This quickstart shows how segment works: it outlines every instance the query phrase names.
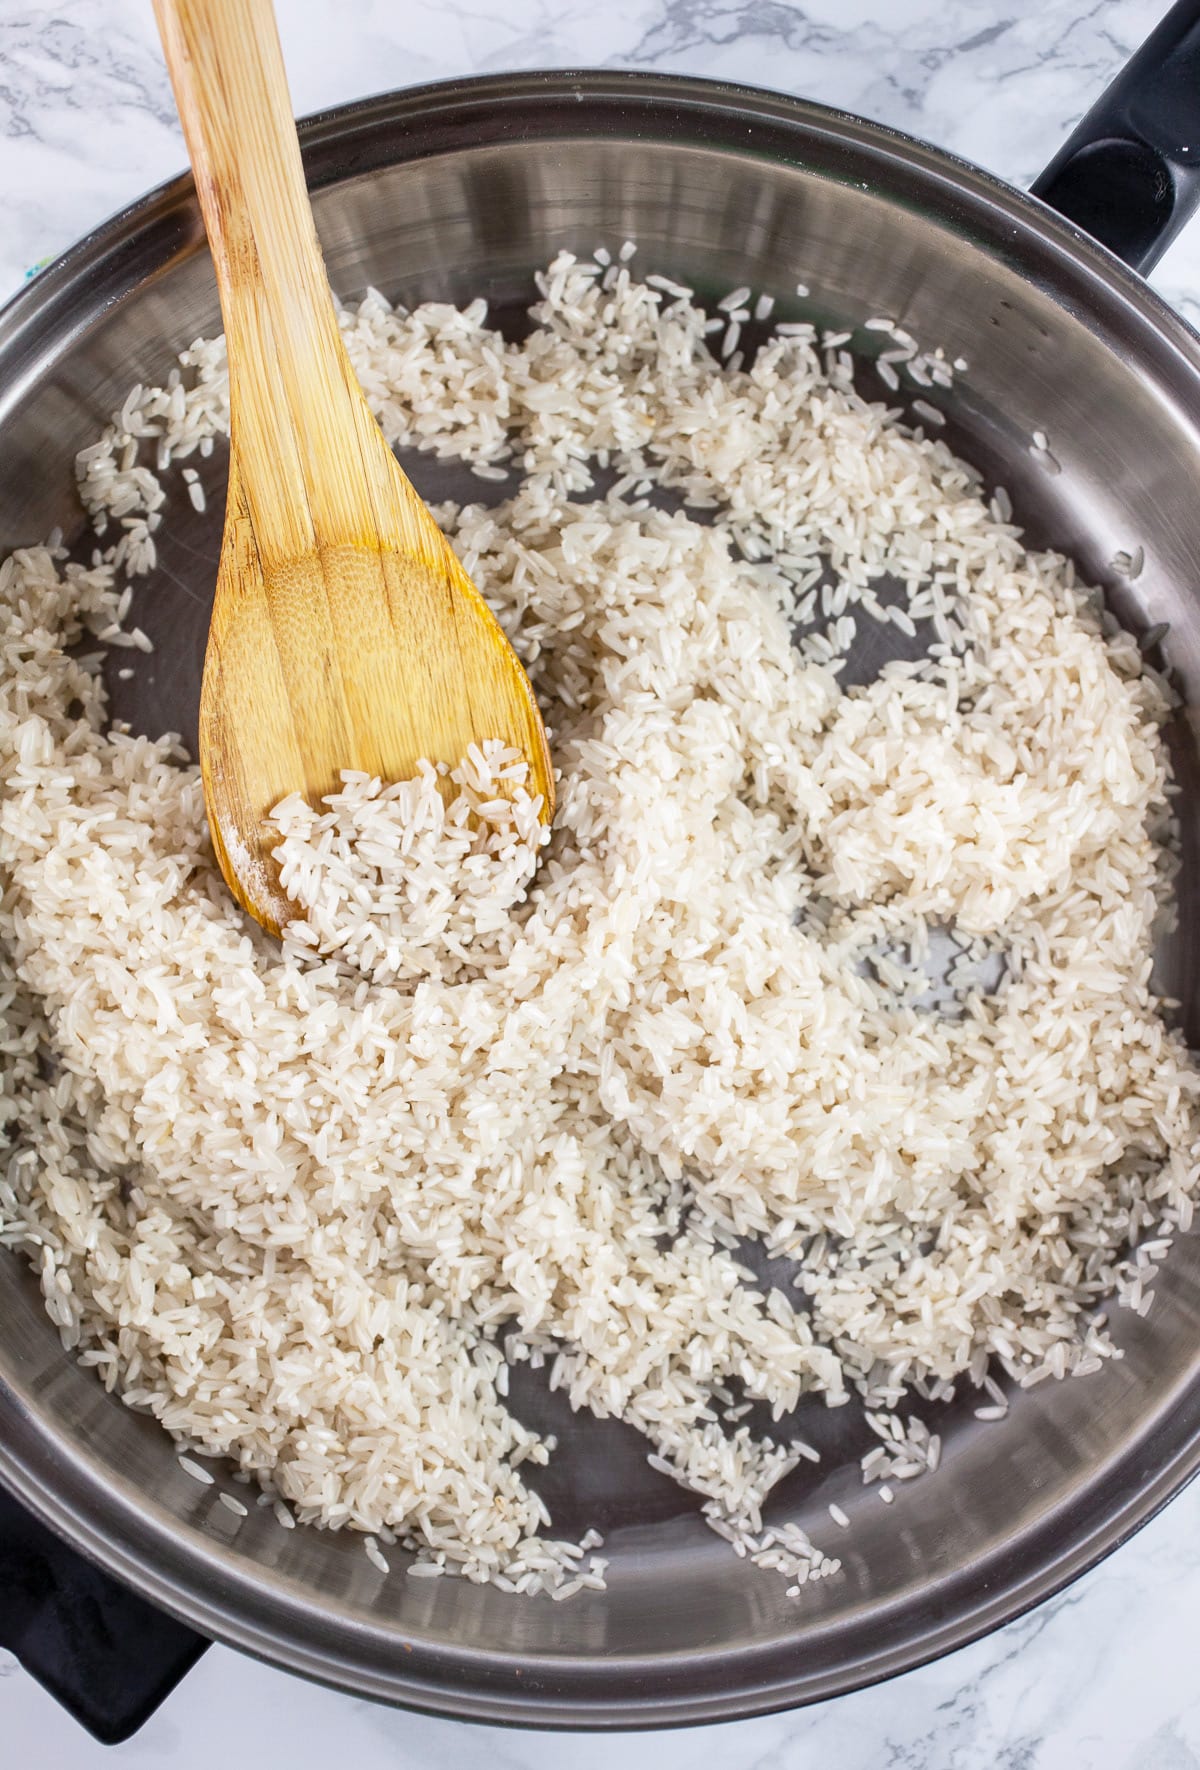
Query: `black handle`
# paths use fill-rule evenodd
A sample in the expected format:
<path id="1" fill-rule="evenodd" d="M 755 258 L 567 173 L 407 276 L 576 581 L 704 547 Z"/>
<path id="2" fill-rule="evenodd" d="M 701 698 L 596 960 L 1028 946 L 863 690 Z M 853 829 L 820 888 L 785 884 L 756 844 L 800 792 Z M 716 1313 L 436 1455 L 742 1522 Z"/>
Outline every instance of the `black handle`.
<path id="1" fill-rule="evenodd" d="M 67 1710 L 103 1744 L 117 1744 L 135 1732 L 171 1691 L 209 1644 L 207 1640 L 153 1607 L 73 1550 L 0 1489 L 0 1641 Z"/>
<path id="2" fill-rule="evenodd" d="M 1036 195 L 1143 274 L 1150 270 L 1200 203 L 1200 0 L 1178 0 L 1089 112 L 1031 188 Z"/>

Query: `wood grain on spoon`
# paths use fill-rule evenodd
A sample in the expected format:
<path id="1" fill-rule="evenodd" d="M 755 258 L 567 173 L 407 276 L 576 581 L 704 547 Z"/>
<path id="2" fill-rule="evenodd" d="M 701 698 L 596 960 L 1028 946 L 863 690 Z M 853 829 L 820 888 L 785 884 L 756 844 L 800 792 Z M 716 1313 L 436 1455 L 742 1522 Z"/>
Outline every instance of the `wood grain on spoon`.
<path id="1" fill-rule="evenodd" d="M 231 892 L 264 926 L 278 933 L 294 913 L 279 887 L 267 814 L 291 790 L 316 803 L 349 767 L 390 780 L 411 777 L 420 758 L 457 764 L 471 743 L 497 737 L 524 753 L 547 821 L 553 811 L 553 781 L 544 728 L 526 675 L 503 633 L 390 451 L 358 385 L 340 334 L 307 196 L 278 37 L 269 0 L 153 0 L 217 272 L 230 366 L 231 454 L 225 530 L 202 685 L 199 727 L 200 761 L 213 844 Z"/>

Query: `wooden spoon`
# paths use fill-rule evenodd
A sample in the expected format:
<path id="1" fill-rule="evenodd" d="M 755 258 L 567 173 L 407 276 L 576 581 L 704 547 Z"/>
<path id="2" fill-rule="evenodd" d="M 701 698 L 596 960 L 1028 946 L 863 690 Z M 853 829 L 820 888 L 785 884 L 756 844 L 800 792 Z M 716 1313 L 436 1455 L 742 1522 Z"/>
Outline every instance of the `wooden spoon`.
<path id="1" fill-rule="evenodd" d="M 199 755 L 213 846 L 234 897 L 275 934 L 297 913 L 281 891 L 266 814 L 292 790 L 314 803 L 337 787 L 341 769 L 360 769 L 389 781 L 410 777 L 421 758 L 457 765 L 471 744 L 498 738 L 524 753 L 547 822 L 553 811 L 553 781 L 545 733 L 530 685 L 514 651 L 386 444 L 354 374 L 341 338 L 308 199 L 271 0 L 153 0 L 217 273 L 230 368 L 231 446 L 227 509 L 200 703 Z"/>

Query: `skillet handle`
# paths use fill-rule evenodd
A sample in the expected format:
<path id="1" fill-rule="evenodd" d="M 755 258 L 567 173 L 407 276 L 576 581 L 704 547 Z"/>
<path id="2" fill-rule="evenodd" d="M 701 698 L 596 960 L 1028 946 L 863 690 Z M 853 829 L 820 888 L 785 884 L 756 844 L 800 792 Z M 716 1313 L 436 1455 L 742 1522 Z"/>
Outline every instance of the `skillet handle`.
<path id="1" fill-rule="evenodd" d="M 69 1713 L 104 1744 L 119 1743 L 136 1731 L 197 1660 L 209 1642 L 130 1591 L 49 1531 L 4 1490 L 0 1488 L 0 1641 Z"/>
<path id="2" fill-rule="evenodd" d="M 1200 202 L 1200 0 L 1178 0 L 1098 100 L 1032 186 L 1031 192 L 1144 275 L 1153 267 Z"/>

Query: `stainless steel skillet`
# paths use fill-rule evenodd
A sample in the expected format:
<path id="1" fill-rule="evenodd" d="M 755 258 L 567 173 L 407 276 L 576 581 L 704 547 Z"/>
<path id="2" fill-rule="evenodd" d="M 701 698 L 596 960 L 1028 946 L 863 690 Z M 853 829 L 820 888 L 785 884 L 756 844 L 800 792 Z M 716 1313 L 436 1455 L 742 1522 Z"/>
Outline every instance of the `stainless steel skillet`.
<path id="1" fill-rule="evenodd" d="M 1135 631 L 1171 624 L 1163 649 L 1186 703 L 1170 734 L 1183 791 L 1182 927 L 1162 965 L 1194 1038 L 1200 1033 L 1200 785 L 1192 710 L 1200 698 L 1200 341 L 1115 254 L 1144 271 L 1192 206 L 1200 138 L 1195 6 L 1178 8 L 1037 186 L 1095 237 L 1045 206 L 930 148 L 860 120 L 764 93 L 694 81 L 600 73 L 515 76 L 394 94 L 311 119 L 302 134 L 332 281 L 348 300 L 374 285 L 407 302 L 487 296 L 504 325 L 519 327 L 533 272 L 560 248 L 639 240 L 639 260 L 716 298 L 741 281 L 777 295 L 776 317 L 812 317 L 849 328 L 882 311 L 971 365 L 950 393 L 924 391 L 947 411 L 947 437 L 1008 492 L 1032 535 L 1071 551 Z M 265 1512 L 240 1523 L 184 1475 L 159 1428 L 125 1409 L 63 1355 L 22 1262 L 0 1259 L 0 1479 L 75 1546 L 195 1628 L 333 1685 L 466 1718 L 603 1727 L 701 1722 L 814 1700 L 905 1669 L 1003 1622 L 1073 1578 L 1148 1518 L 1200 1465 L 1200 1244 L 1185 1239 L 1170 1257 L 1151 1316 L 1118 1323 L 1125 1358 L 1095 1377 L 1018 1396 L 1001 1432 L 978 1424 L 969 1404 L 943 1421 L 944 1463 L 889 1509 L 859 1494 L 850 1416 L 806 1408 L 799 1428 L 824 1450 L 823 1464 L 790 1477 L 777 1502 L 823 1541 L 831 1499 L 853 1514 L 844 1577 L 815 1586 L 799 1606 L 703 1529 L 685 1495 L 646 1468 L 642 1441 L 619 1427 L 576 1419 L 531 1383 L 516 1405 L 559 1433 L 562 1449 L 544 1487 L 559 1528 L 600 1524 L 613 1552 L 609 1591 L 556 1607 L 454 1582 L 381 1581 L 353 1538 L 280 1530 Z M 178 179 L 116 218 L 46 271 L 0 317 L 0 545 L 82 532 L 70 464 L 133 381 L 162 378 L 178 348 L 220 322 L 191 183 Z M 182 500 L 167 527 L 162 576 L 137 613 L 158 646 L 152 673 L 113 687 L 115 712 L 149 729 L 190 728 L 219 531 L 223 462 L 213 457 L 206 516 Z M 1146 564 L 1132 581 L 1110 562 L 1141 547 Z M 447 488 L 418 461 L 413 472 L 427 496 Z M 1046 431 L 1057 473 L 1028 444 Z M 885 391 L 868 364 L 863 388 Z"/>

